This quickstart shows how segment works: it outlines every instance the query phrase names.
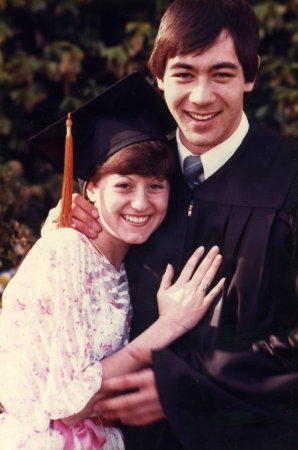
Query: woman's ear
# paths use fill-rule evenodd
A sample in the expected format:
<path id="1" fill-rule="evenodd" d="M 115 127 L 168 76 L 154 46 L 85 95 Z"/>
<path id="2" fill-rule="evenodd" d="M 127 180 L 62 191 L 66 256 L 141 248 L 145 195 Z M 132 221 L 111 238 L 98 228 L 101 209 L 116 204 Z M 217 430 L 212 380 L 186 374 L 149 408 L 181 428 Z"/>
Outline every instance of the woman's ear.
<path id="1" fill-rule="evenodd" d="M 85 194 L 87 198 L 90 202 L 94 203 L 96 199 L 95 191 L 95 187 L 94 187 L 93 183 L 88 183 L 87 187 L 86 188 Z"/>
<path id="2" fill-rule="evenodd" d="M 164 89 L 164 83 L 163 78 L 158 78 L 157 76 L 156 81 L 157 79 L 157 85 L 159 89 L 159 90 L 163 91 Z"/>

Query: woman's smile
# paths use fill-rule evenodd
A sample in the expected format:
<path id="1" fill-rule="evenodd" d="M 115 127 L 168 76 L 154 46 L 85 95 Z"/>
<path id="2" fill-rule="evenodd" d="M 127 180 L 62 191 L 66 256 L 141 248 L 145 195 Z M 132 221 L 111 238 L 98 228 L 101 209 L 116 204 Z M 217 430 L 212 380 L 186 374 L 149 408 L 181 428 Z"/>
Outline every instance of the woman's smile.
<path id="1" fill-rule="evenodd" d="M 113 173 L 103 175 L 93 187 L 89 188 L 88 195 L 93 201 L 99 212 L 99 220 L 102 227 L 96 242 L 106 256 L 113 255 L 121 253 L 121 258 L 126 254 L 131 244 L 139 244 L 144 243 L 160 224 L 164 218 L 167 210 L 170 185 L 168 180 L 158 178 L 155 176 L 143 176 L 135 174 L 123 175 Z"/>
<path id="2" fill-rule="evenodd" d="M 123 218 L 127 221 L 134 224 L 141 225 L 148 221 L 150 218 L 150 216 L 148 215 L 144 216 L 126 215 L 122 215 Z"/>

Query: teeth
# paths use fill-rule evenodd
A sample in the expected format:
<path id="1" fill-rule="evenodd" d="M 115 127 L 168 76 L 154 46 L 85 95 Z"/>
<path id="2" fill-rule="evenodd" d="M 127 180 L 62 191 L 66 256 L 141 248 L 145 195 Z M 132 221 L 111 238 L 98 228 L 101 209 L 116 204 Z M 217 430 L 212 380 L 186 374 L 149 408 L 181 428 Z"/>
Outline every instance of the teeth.
<path id="1" fill-rule="evenodd" d="M 216 114 L 201 115 L 192 113 L 189 113 L 190 116 L 198 120 L 207 120 L 213 118 Z"/>
<path id="2" fill-rule="evenodd" d="M 130 222 L 137 223 L 143 223 L 147 221 L 149 217 L 150 216 L 145 216 L 139 217 L 135 216 L 123 215 L 123 218 L 128 221 Z"/>

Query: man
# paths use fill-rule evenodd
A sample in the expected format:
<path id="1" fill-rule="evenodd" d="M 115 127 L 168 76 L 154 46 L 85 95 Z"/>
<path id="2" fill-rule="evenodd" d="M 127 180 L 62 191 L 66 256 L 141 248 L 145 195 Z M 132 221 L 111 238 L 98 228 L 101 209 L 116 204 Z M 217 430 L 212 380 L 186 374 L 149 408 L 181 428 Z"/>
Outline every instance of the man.
<path id="1" fill-rule="evenodd" d="M 93 409 L 108 419 L 120 419 L 127 427 L 127 447 L 136 449 L 241 450 L 294 450 L 298 448 L 298 355 L 297 351 L 298 301 L 298 251 L 297 244 L 298 214 L 298 152 L 295 144 L 254 124 L 249 124 L 243 112 L 243 99 L 253 88 L 259 64 L 258 49 L 258 24 L 251 7 L 243 0 L 174 0 L 163 17 L 149 66 L 178 125 L 177 147 L 180 166 L 172 190 L 172 197 L 168 215 L 163 225 L 147 243 L 132 252 L 127 262 L 134 313 L 132 336 L 137 335 L 156 318 L 156 291 L 166 264 L 172 262 L 177 275 L 194 248 L 202 244 L 207 248 L 214 244 L 219 245 L 223 256 L 221 275 L 226 276 L 225 293 L 198 325 L 168 349 L 153 353 L 153 366 L 140 372 L 108 380 L 102 389 L 116 396 L 97 403 Z M 79 198 L 74 209 L 74 226 L 87 233 L 95 234 L 98 226 L 91 216 L 97 214 Z M 194 174 L 194 183 L 188 176 L 193 167 L 203 168 L 203 173 Z M 188 166 L 185 158 L 192 155 L 201 156 Z M 186 181 L 181 173 L 186 165 Z"/>

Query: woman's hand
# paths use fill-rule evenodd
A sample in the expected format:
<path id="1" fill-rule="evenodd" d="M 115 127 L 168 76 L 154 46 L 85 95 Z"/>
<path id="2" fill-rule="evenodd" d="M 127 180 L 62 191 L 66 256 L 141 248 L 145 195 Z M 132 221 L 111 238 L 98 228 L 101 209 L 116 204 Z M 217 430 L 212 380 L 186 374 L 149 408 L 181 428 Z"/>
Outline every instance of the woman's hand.
<path id="1" fill-rule="evenodd" d="M 98 212 L 96 208 L 92 204 L 79 194 L 75 193 L 72 197 L 71 216 L 69 220 L 69 227 L 73 228 L 79 231 L 84 234 L 88 237 L 92 238 L 96 238 L 98 234 L 101 230 L 101 227 L 98 221 Z M 56 207 L 50 210 L 48 216 L 42 229 L 42 235 L 44 235 L 48 232 L 56 229 L 57 220 L 59 216 L 60 212 L 60 200 Z"/>
<path id="2" fill-rule="evenodd" d="M 220 280 L 213 289 L 209 290 L 210 285 L 221 263 L 222 258 L 219 254 L 219 249 L 215 246 L 209 252 L 197 268 L 196 267 L 202 257 L 204 252 L 204 248 L 200 247 L 195 251 L 186 264 L 176 282 L 172 286 L 171 283 L 174 273 L 172 265 L 168 265 L 165 273 L 162 279 L 157 296 L 160 317 L 167 320 L 174 325 L 179 326 L 181 330 L 176 328 L 178 334 L 181 335 L 195 326 L 203 317 L 213 301 L 222 290 L 224 285 L 224 279 Z"/>

